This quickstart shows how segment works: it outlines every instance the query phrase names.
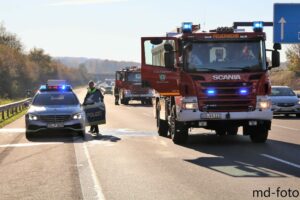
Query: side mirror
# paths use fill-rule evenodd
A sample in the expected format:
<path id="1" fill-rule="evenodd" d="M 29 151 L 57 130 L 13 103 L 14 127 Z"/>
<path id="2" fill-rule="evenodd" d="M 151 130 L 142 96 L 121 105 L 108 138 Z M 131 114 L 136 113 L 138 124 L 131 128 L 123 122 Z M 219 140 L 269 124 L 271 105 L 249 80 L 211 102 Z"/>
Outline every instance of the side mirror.
<path id="1" fill-rule="evenodd" d="M 165 67 L 171 69 L 175 68 L 174 67 L 174 63 L 175 65 L 174 60 L 174 56 L 175 58 L 174 52 L 170 51 L 172 52 L 165 52 L 164 55 Z"/>
<path id="2" fill-rule="evenodd" d="M 277 50 L 273 50 L 275 51 L 272 51 L 272 64 L 271 68 L 279 67 L 280 65 L 280 54 Z"/>

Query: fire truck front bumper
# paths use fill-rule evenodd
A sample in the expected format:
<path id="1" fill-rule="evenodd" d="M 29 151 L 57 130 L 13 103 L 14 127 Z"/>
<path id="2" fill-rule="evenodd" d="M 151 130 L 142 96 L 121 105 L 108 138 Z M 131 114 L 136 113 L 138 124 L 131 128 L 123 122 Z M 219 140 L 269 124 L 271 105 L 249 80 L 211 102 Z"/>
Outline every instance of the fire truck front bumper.
<path id="1" fill-rule="evenodd" d="M 177 116 L 177 120 L 180 121 L 184 122 L 191 121 L 201 121 L 224 120 L 228 121 L 229 120 L 242 120 L 246 121 L 255 120 L 268 120 L 268 121 L 272 119 L 273 113 L 271 109 L 264 110 L 260 110 L 256 110 L 247 112 L 202 112 L 198 110 L 182 110 L 178 111 Z"/>

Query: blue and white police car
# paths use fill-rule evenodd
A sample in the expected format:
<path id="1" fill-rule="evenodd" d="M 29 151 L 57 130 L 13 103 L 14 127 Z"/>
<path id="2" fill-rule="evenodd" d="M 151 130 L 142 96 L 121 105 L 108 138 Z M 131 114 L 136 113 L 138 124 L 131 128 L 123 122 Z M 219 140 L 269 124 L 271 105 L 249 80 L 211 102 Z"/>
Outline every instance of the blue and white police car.
<path id="1" fill-rule="evenodd" d="M 26 138 L 29 139 L 34 136 L 38 132 L 44 130 L 52 130 L 56 131 L 69 130 L 77 132 L 80 135 L 84 137 L 85 135 L 85 114 L 76 95 L 72 90 L 71 86 L 65 84 L 65 81 L 55 80 L 49 80 L 46 85 L 41 85 L 39 90 L 34 97 L 31 105 L 25 117 L 26 125 Z"/>

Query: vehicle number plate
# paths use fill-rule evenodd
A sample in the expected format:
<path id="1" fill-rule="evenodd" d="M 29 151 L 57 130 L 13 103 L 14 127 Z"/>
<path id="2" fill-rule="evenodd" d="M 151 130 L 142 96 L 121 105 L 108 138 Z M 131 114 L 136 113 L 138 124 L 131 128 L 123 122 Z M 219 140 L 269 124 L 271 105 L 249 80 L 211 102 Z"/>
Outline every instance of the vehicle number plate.
<path id="1" fill-rule="evenodd" d="M 219 113 L 202 113 L 200 117 L 203 119 L 221 119 L 221 114 Z"/>
<path id="2" fill-rule="evenodd" d="M 47 127 L 50 128 L 60 128 L 64 127 L 64 124 L 62 123 L 50 123 L 50 125 L 49 123 Z"/>

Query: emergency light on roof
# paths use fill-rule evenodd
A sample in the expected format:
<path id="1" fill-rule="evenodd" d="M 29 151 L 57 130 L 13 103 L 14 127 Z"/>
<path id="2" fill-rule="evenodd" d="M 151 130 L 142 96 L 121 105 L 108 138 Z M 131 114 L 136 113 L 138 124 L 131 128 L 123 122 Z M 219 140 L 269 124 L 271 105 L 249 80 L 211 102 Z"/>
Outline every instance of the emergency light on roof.
<path id="1" fill-rule="evenodd" d="M 192 33 L 193 26 L 192 22 L 183 22 L 182 25 L 182 32 L 185 33 Z"/>
<path id="2" fill-rule="evenodd" d="M 72 91 L 72 89 L 70 85 L 41 85 L 40 87 L 40 91 L 62 91 L 60 92 L 68 91 Z"/>
<path id="3" fill-rule="evenodd" d="M 253 22 L 253 31 L 256 32 L 262 32 L 263 30 L 263 22 L 261 21 L 257 21 Z"/>

